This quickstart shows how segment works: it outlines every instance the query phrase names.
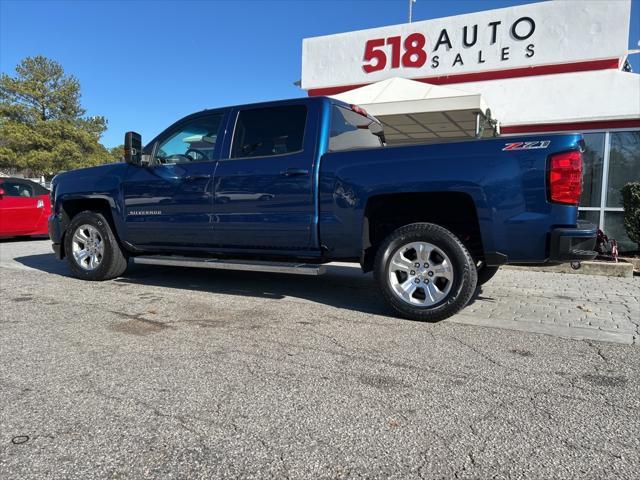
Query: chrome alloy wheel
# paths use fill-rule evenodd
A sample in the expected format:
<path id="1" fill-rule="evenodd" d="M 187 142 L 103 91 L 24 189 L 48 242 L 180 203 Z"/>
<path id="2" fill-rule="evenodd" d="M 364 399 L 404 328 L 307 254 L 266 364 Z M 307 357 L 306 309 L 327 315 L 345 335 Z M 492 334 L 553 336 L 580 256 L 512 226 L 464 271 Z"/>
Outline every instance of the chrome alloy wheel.
<path id="1" fill-rule="evenodd" d="M 84 224 L 76 229 L 72 239 L 72 252 L 75 260 L 78 265 L 85 270 L 92 271 L 99 267 L 104 257 L 104 242 L 100 233 L 97 228 L 88 224 Z"/>
<path id="2" fill-rule="evenodd" d="M 419 307 L 430 307 L 439 303 L 446 298 L 452 288 L 454 277 L 452 264 L 448 256 L 439 248 L 429 242 L 412 242 L 401 247 L 392 255 L 388 270 L 389 282 L 395 295 L 408 304 Z"/>

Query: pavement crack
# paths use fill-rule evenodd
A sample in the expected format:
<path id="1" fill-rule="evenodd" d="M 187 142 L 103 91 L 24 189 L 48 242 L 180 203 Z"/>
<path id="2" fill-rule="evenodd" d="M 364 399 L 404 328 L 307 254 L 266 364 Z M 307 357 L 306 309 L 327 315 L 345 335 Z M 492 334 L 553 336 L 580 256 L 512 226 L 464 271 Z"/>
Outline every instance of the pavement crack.
<path id="1" fill-rule="evenodd" d="M 586 344 L 593 349 L 598 356 L 606 363 L 610 362 L 609 361 L 606 356 L 602 353 L 602 349 L 590 341 L 585 341 Z"/>
<path id="2" fill-rule="evenodd" d="M 289 469 L 284 459 L 284 455 L 281 453 L 280 452 L 279 457 L 284 469 L 284 478 L 288 480 L 290 480 Z"/>
<path id="3" fill-rule="evenodd" d="M 346 350 L 346 347 L 331 335 L 312 330 L 315 335 L 322 337 L 327 339 L 342 350 Z"/>
<path id="4" fill-rule="evenodd" d="M 164 418 L 174 421 L 178 426 L 196 436 L 201 443 L 204 443 L 206 436 L 194 427 L 189 424 L 185 417 L 177 414 L 170 414 L 162 412 L 159 408 L 147 402 L 135 398 L 131 396 L 123 397 L 107 393 L 91 384 L 91 390 L 95 393 L 105 398 L 121 403 L 128 400 L 150 412 L 157 417 Z"/>
<path id="5" fill-rule="evenodd" d="M 468 452 L 467 455 L 467 456 L 470 461 L 472 466 L 475 467 L 477 466 L 477 463 L 475 458 L 472 452 Z"/>
<path id="6" fill-rule="evenodd" d="M 629 320 L 635 327 L 635 332 L 633 336 L 633 345 L 637 344 L 640 340 L 640 321 L 634 321 L 632 315 L 629 319 Z"/>
<path id="7" fill-rule="evenodd" d="M 451 334 L 448 336 L 453 339 L 475 353 L 479 356 L 484 359 L 490 363 L 503 368 L 508 368 L 508 367 L 494 359 L 481 350 L 465 342 L 456 336 Z"/>
<path id="8" fill-rule="evenodd" d="M 290 480 L 290 471 L 288 466 L 285 460 L 282 452 L 276 452 L 274 447 L 269 444 L 262 438 L 256 435 L 254 435 L 257 441 L 262 445 L 264 449 L 270 452 L 276 456 L 278 460 L 281 464 L 283 468 L 282 474 L 284 479 Z"/>

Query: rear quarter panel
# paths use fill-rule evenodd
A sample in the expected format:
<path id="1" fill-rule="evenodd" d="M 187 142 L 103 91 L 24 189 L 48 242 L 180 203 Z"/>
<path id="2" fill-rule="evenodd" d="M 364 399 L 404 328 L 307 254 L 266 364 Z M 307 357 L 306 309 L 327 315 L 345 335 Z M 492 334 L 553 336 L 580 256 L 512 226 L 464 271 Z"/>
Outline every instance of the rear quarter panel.
<path id="1" fill-rule="evenodd" d="M 547 159 L 550 154 L 577 148 L 582 136 L 577 134 L 528 137 L 510 137 L 488 140 L 428 145 L 405 146 L 327 153 L 323 156 L 319 180 L 320 202 L 319 226 L 321 242 L 328 247 L 331 258 L 359 258 L 362 246 L 364 213 L 368 200 L 377 195 L 396 193 L 442 192 L 461 192 L 471 196 L 476 207 L 484 251 L 505 253 L 511 263 L 543 262 L 548 256 L 548 233 L 554 226 L 575 226 L 577 215 L 577 207 L 549 203 L 547 199 Z M 540 149 L 502 151 L 509 142 L 534 141 L 549 141 L 548 148 Z"/>

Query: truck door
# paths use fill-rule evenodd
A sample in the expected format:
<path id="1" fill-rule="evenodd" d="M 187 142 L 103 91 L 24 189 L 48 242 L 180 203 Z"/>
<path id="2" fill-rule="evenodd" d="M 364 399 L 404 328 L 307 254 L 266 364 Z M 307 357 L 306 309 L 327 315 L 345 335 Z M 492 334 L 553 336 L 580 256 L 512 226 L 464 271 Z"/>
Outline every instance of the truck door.
<path id="1" fill-rule="evenodd" d="M 212 206 L 213 202 L 213 176 L 220 149 L 218 138 L 222 138 L 225 115 L 224 111 L 202 113 L 188 117 L 166 130 L 152 142 L 151 161 L 149 165 L 130 165 L 124 186 L 124 215 L 127 233 L 126 240 L 139 246 L 184 246 L 188 247 L 209 246 L 213 244 Z"/>
<path id="2" fill-rule="evenodd" d="M 314 207 L 312 181 L 313 162 L 315 151 L 315 135 L 310 130 L 313 120 L 311 110 L 304 102 L 292 102 L 287 104 L 268 107 L 250 107 L 237 109 L 231 115 L 230 124 L 234 129 L 230 144 L 226 143 L 225 148 L 216 170 L 214 192 L 215 234 L 216 242 L 220 247 L 244 250 L 306 250 L 311 248 L 311 230 L 314 217 Z"/>

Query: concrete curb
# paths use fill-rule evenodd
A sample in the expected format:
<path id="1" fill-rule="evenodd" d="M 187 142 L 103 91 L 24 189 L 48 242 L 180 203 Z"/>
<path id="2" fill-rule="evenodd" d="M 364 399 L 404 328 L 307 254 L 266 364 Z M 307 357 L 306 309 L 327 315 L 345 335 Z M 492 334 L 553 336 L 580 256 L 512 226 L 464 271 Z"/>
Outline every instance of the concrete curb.
<path id="1" fill-rule="evenodd" d="M 446 320 L 455 323 L 464 324 L 484 327 L 508 329 L 567 338 L 578 340 L 589 340 L 632 345 L 636 340 L 634 332 L 620 332 L 575 326 L 567 326 L 541 323 L 534 321 L 518 321 L 502 319 L 492 319 L 480 318 L 466 314 L 458 314 Z"/>
<path id="2" fill-rule="evenodd" d="M 573 269 L 569 263 L 557 265 L 547 265 L 515 266 L 507 265 L 500 268 L 519 270 L 548 272 L 573 274 L 594 275 L 617 277 L 623 277 L 628 278 L 633 277 L 634 267 L 633 263 L 621 262 L 610 262 L 582 261 L 579 269 Z"/>
<path id="3" fill-rule="evenodd" d="M 624 261 L 632 264 L 636 273 L 640 273 L 640 258 L 636 258 L 624 257 L 620 259 Z"/>

